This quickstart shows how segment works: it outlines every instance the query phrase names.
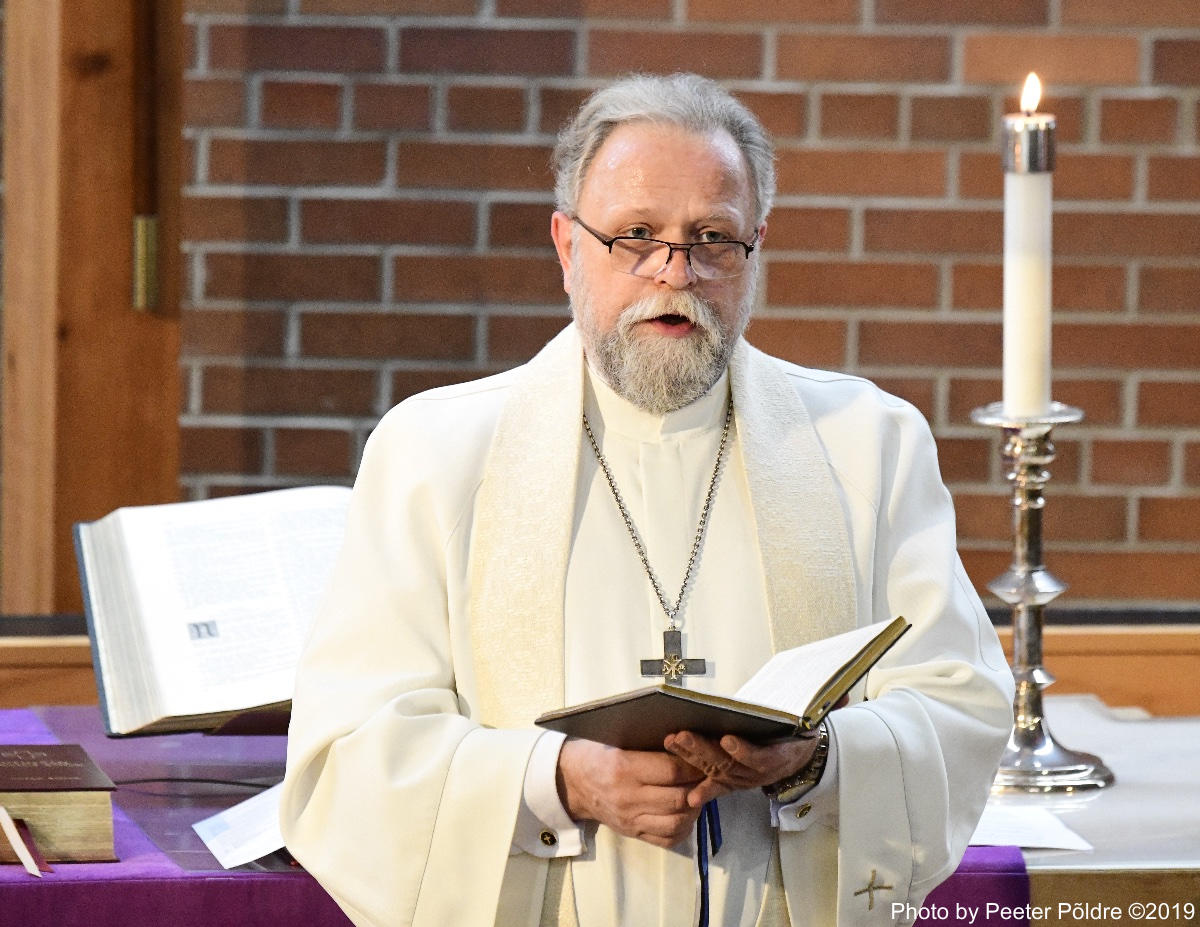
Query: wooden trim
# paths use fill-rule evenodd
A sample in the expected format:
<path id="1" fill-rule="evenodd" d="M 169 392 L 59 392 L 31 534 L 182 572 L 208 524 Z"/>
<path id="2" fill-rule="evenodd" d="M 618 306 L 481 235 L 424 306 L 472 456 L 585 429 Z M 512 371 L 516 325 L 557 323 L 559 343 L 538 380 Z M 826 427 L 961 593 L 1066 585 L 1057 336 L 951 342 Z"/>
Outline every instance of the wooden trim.
<path id="1" fill-rule="evenodd" d="M 134 0 L 10 0 L 6 6 L 5 181 L 5 385 L 2 428 L 4 478 L 0 508 L 0 613 L 79 612 L 81 605 L 71 532 L 75 522 L 97 518 L 120 506 L 175 501 L 178 497 L 180 383 L 178 372 L 178 219 L 179 178 L 182 18 L 180 0 L 160 3 L 159 42 L 171 67 L 159 69 L 159 205 L 170 213 L 160 232 L 159 251 L 170 257 L 163 295 L 173 306 L 159 317 L 135 312 L 131 307 L 134 188 Z"/>
<path id="2" fill-rule="evenodd" d="M 1056 679 L 1047 694 L 1093 693 L 1112 707 L 1137 706 L 1157 715 L 1200 715 L 1200 688 L 1187 682 L 1200 677 L 1200 627 L 1184 625 L 1167 625 L 1151 629 L 1120 626 L 1047 627 L 1043 635 L 1043 664 Z M 998 631 L 1006 652 L 1011 657 L 1011 629 Z"/>

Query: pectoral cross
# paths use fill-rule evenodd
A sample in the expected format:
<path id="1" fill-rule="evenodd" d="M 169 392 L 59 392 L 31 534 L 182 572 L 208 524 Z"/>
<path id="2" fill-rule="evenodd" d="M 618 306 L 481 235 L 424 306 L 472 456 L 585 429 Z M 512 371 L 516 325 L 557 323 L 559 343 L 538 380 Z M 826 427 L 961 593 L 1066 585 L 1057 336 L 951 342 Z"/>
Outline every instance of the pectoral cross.
<path id="1" fill-rule="evenodd" d="M 685 659 L 682 653 L 681 632 L 676 628 L 669 628 L 663 632 L 663 641 L 664 653 L 662 658 L 644 659 L 640 661 L 641 676 L 661 676 L 673 682 L 684 676 L 704 675 L 707 671 L 705 658 Z"/>

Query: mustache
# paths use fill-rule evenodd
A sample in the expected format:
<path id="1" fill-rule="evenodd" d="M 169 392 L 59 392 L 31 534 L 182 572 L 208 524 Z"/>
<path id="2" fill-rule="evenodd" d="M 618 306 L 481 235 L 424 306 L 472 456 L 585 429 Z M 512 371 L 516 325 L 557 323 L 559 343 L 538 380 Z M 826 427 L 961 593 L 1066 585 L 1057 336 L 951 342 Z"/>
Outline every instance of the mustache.
<path id="1" fill-rule="evenodd" d="M 619 318 L 618 328 L 626 332 L 638 323 L 668 315 L 676 315 L 684 318 L 702 330 L 715 334 L 720 332 L 717 313 L 710 303 L 693 293 L 676 291 L 669 293 L 655 293 L 640 299 L 623 310 Z"/>

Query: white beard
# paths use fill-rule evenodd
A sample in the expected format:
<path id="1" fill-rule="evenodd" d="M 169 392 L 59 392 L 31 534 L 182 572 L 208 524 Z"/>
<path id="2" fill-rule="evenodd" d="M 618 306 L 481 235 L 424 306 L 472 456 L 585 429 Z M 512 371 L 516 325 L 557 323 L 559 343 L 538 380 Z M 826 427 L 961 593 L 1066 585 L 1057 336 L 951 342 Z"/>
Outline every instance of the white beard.
<path id="1" fill-rule="evenodd" d="M 711 303 L 687 291 L 656 293 L 637 301 L 622 311 L 615 327 L 606 334 L 598 330 L 587 290 L 575 261 L 571 283 L 571 304 L 588 357 L 596 370 L 616 393 L 638 407 L 659 415 L 679 410 L 707 392 L 724 372 L 737 341 L 747 324 L 755 290 L 751 287 L 731 324 L 726 326 Z M 634 331 L 639 322 L 666 315 L 678 315 L 690 320 L 696 328 L 684 338 L 676 338 Z"/>

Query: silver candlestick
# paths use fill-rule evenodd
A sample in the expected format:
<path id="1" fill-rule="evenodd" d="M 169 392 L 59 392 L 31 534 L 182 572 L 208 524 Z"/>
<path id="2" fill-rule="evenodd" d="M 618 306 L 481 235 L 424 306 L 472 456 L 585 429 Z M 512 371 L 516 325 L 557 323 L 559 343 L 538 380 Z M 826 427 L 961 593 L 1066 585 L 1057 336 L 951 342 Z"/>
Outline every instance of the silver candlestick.
<path id="1" fill-rule="evenodd" d="M 1010 568 L 987 587 L 1012 608 L 1013 621 L 1014 727 L 993 785 L 993 792 L 1064 792 L 1105 787 L 1115 781 L 1112 773 L 1097 756 L 1064 748 L 1053 739 L 1043 713 L 1042 690 L 1055 681 L 1043 665 L 1042 637 L 1045 606 L 1067 588 L 1044 567 L 1042 541 L 1043 488 L 1050 475 L 1048 468 L 1056 453 L 1050 438 L 1052 426 L 1082 421 L 1082 410 L 1053 401 L 1049 413 L 1035 417 L 1005 415 L 1002 402 L 975 409 L 970 417 L 978 424 L 1001 428 L 1005 437 L 1002 454 L 1012 491 L 1014 556 Z"/>

